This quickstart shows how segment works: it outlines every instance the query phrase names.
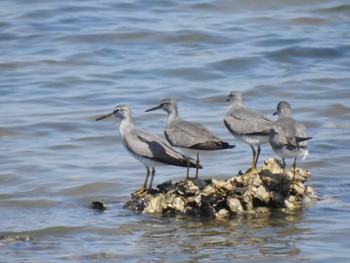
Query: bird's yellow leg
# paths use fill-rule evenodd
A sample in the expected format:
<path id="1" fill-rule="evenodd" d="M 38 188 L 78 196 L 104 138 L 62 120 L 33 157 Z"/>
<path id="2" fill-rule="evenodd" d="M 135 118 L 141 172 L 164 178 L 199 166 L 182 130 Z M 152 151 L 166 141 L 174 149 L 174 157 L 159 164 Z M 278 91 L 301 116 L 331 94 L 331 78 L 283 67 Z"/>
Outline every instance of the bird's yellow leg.
<path id="1" fill-rule="evenodd" d="M 190 160 L 188 160 L 186 161 L 187 165 L 187 171 L 185 180 L 189 180 L 189 172 L 190 164 Z"/>
<path id="2" fill-rule="evenodd" d="M 139 196 L 145 193 L 146 191 L 147 193 L 147 183 L 150 173 L 150 171 L 148 167 L 146 167 L 146 178 L 142 187 L 143 188 L 141 188 L 133 193 L 132 196 L 134 197 Z"/>

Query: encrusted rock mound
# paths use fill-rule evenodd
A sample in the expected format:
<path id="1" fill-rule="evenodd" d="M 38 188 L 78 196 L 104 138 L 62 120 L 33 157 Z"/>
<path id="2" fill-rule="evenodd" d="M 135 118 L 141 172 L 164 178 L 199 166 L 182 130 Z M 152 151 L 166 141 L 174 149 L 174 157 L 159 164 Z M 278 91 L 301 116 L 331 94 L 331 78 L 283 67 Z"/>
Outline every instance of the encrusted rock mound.
<path id="1" fill-rule="evenodd" d="M 165 182 L 157 187 L 141 194 L 135 192 L 132 196 L 132 199 L 125 204 L 125 208 L 136 211 L 148 214 L 154 214 L 187 215 L 201 217 L 213 217 L 224 218 L 239 214 L 266 212 L 270 211 L 270 208 L 279 208 L 292 210 L 300 208 L 316 198 L 316 193 L 313 187 L 304 185 L 310 178 L 310 172 L 301 168 L 297 168 L 294 177 L 291 169 L 284 177 L 282 172 L 281 163 L 272 158 L 265 161 L 263 166 L 256 170 L 222 181 L 214 179 L 203 180 L 201 179 L 193 179 L 173 184 L 171 181 Z"/>

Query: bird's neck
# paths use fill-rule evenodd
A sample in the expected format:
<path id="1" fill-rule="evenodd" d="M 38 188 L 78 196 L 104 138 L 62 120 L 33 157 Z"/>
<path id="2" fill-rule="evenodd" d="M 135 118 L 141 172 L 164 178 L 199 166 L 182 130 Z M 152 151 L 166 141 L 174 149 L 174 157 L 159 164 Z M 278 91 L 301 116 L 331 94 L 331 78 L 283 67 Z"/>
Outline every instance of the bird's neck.
<path id="1" fill-rule="evenodd" d="M 279 118 L 291 118 L 291 111 L 287 110 L 282 111 L 279 115 Z"/>
<path id="2" fill-rule="evenodd" d="M 241 97 L 237 97 L 239 98 L 236 98 L 232 101 L 231 106 L 234 107 L 243 107 L 243 101 Z"/>
<path id="3" fill-rule="evenodd" d="M 134 125 L 133 119 L 131 117 L 127 117 L 123 119 L 122 118 L 119 129 L 120 133 L 121 136 L 123 137 Z"/>
<path id="4" fill-rule="evenodd" d="M 243 103 L 242 100 L 234 99 L 236 100 L 232 101 L 228 108 L 226 113 L 229 114 L 232 110 L 243 107 Z"/>
<path id="5" fill-rule="evenodd" d="M 179 119 L 179 115 L 177 111 L 173 110 L 174 111 L 168 112 L 167 126 L 170 126 L 171 123 L 176 120 Z"/>

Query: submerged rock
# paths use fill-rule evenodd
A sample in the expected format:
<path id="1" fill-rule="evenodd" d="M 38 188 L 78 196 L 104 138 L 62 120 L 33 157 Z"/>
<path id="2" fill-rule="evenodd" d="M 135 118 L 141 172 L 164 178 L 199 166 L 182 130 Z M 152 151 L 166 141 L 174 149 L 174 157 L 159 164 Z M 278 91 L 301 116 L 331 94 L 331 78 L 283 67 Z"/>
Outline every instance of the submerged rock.
<path id="1" fill-rule="evenodd" d="M 281 162 L 271 158 L 264 162 L 264 165 L 255 171 L 251 171 L 244 174 L 240 174 L 230 179 L 221 181 L 214 179 L 205 180 L 199 179 L 195 179 L 179 182 L 174 184 L 170 181 L 165 182 L 156 188 L 141 194 L 133 194 L 131 200 L 126 203 L 124 207 L 129 209 L 147 214 L 166 214 L 175 215 L 180 214 L 201 217 L 206 217 L 227 218 L 236 214 L 248 214 L 260 212 L 268 212 L 270 208 L 279 208 L 291 210 L 301 208 L 305 203 L 309 203 L 316 198 L 316 193 L 313 187 L 305 185 L 311 175 L 309 171 L 297 167 L 295 177 L 290 169 L 285 176 L 282 172 Z"/>
<path id="2" fill-rule="evenodd" d="M 94 201 L 90 204 L 89 208 L 94 210 L 97 211 L 101 212 L 107 209 L 106 205 L 101 201 L 97 200 L 99 201 Z"/>

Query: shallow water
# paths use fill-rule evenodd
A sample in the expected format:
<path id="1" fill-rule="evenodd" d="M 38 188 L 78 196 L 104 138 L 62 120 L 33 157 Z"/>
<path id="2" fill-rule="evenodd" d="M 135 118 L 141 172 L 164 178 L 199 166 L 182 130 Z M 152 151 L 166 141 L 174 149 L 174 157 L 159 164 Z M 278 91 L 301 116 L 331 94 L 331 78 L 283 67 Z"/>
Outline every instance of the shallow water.
<path id="1" fill-rule="evenodd" d="M 350 79 L 349 75 L 350 37 L 349 29 L 350 7 L 348 1 L 223 1 L 46 1 L 17 0 L 0 2 L 0 108 L 1 165 L 0 170 L 0 262 L 80 262 L 84 261 L 177 262 L 245 261 L 254 262 L 349 262 L 350 200 L 349 160 L 350 136 Z M 305 123 L 311 136 L 309 157 L 299 165 L 312 171 L 311 183 L 316 189 L 320 198 L 314 205 L 292 213 L 274 211 L 270 214 L 238 217 L 228 222 L 208 220 L 190 220 L 186 218 L 166 218 L 141 215 L 123 209 L 123 205 L 144 181 L 145 168 L 126 153 L 118 134 L 118 124 L 111 120 L 95 122 L 97 116 L 111 111 L 116 105 L 126 103 L 132 107 L 136 124 L 162 135 L 165 122 L 165 112 L 144 113 L 145 109 L 156 105 L 163 97 L 173 97 L 179 100 L 180 115 L 186 119 L 203 123 L 217 135 L 238 146 L 234 149 L 201 156 L 205 168 L 200 173 L 201 177 L 228 178 L 250 166 L 251 152 L 248 146 L 235 142 L 221 122 L 227 107 L 225 97 L 234 89 L 243 91 L 246 105 L 260 110 L 271 117 L 279 100 L 287 100 L 292 104 L 294 117 Z M 185 170 L 174 167 L 158 167 L 155 184 L 171 179 L 177 181 L 183 178 Z M 100 199 L 110 207 L 103 213 L 96 213 L 88 208 L 91 201 Z M 268 145 L 264 145 L 261 160 L 274 155 Z"/>

